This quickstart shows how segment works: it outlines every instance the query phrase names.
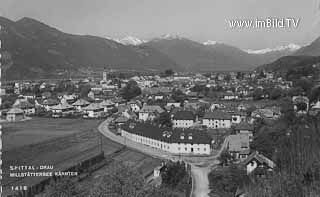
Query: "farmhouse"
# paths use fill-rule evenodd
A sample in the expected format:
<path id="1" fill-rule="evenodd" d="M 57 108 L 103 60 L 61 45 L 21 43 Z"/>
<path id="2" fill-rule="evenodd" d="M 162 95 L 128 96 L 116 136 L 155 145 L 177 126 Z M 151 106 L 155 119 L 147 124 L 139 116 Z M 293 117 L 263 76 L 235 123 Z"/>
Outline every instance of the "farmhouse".
<path id="1" fill-rule="evenodd" d="M 222 111 L 220 110 L 215 110 L 212 112 L 206 112 L 203 118 L 203 125 L 209 128 L 213 128 L 217 129 L 222 128 L 230 128 L 231 126 L 231 120 L 232 118 L 230 114 Z"/>
<path id="2" fill-rule="evenodd" d="M 92 103 L 88 106 L 83 108 L 84 114 L 85 114 L 84 117 L 87 118 L 98 118 L 103 116 L 104 112 L 104 108 L 98 103 Z"/>
<path id="3" fill-rule="evenodd" d="M 83 99 L 79 99 L 74 103 L 71 105 L 74 106 L 76 110 L 76 111 L 81 112 L 82 112 L 84 107 L 86 107 L 91 103 Z"/>
<path id="4" fill-rule="evenodd" d="M 14 108 L 18 108 L 23 110 L 25 115 L 31 115 L 35 114 L 35 109 L 34 105 L 33 105 L 26 100 L 21 101 L 17 102 L 14 104 L 13 105 Z"/>
<path id="5" fill-rule="evenodd" d="M 241 123 L 236 125 L 234 129 L 236 134 L 245 134 L 249 136 L 249 141 L 251 142 L 253 139 L 253 129 L 254 131 L 253 125 L 251 125 L 245 122 L 241 122 Z"/>
<path id="6" fill-rule="evenodd" d="M 247 175 L 248 174 L 250 174 L 257 169 L 261 169 L 260 170 L 261 173 L 261 170 L 266 172 L 267 171 L 272 171 L 275 166 L 275 163 L 271 160 L 266 157 L 257 151 L 256 151 L 252 153 L 248 156 L 248 157 L 244 162 L 246 166 Z"/>
<path id="7" fill-rule="evenodd" d="M 165 111 L 159 106 L 157 105 L 144 105 L 140 111 L 139 112 L 139 119 L 144 121 L 151 120 L 152 120 Z"/>
<path id="8" fill-rule="evenodd" d="M 43 100 L 43 102 L 38 102 L 36 99 L 36 105 L 40 105 L 41 107 L 45 108 L 45 110 L 49 111 L 52 109 L 50 108 L 59 104 L 59 101 L 55 99 L 50 98 L 48 99 Z"/>
<path id="9" fill-rule="evenodd" d="M 19 121 L 23 119 L 24 119 L 24 111 L 22 109 L 18 108 L 11 108 L 7 113 L 6 117 L 7 121 Z"/>
<path id="10" fill-rule="evenodd" d="M 133 141 L 149 146 L 160 149 L 164 151 L 176 154 L 210 154 L 211 150 L 211 145 L 212 141 L 210 136 L 204 132 L 200 132 L 196 130 L 190 129 L 175 129 L 163 127 L 156 126 L 152 124 L 148 123 L 132 123 L 132 122 L 125 125 L 121 128 L 121 136 Z"/>
<path id="11" fill-rule="evenodd" d="M 175 113 L 172 119 L 174 129 L 175 128 L 190 128 L 194 123 L 196 119 L 196 116 L 192 113 L 194 112 L 188 111 L 179 111 Z"/>
<path id="12" fill-rule="evenodd" d="M 59 104 L 55 106 L 51 107 L 51 111 L 53 112 L 52 117 L 63 117 L 74 113 L 74 108 L 73 106 L 66 103 L 62 103 L 64 104 Z"/>
<path id="13" fill-rule="evenodd" d="M 108 112 L 110 110 L 115 107 L 115 103 L 114 103 L 110 100 L 103 100 L 100 104 L 100 106 L 104 108 L 104 112 Z"/>
<path id="14" fill-rule="evenodd" d="M 245 160 L 248 156 L 250 152 L 249 141 L 249 136 L 244 134 L 238 134 L 234 135 L 230 135 L 226 138 L 228 150 L 231 155 L 235 158 L 240 160 L 241 161 Z"/>

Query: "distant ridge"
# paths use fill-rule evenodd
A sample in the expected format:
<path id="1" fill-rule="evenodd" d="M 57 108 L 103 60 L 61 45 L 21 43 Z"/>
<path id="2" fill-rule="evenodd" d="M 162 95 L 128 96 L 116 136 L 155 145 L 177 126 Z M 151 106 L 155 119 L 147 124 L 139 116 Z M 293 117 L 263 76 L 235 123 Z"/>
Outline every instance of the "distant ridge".
<path id="1" fill-rule="evenodd" d="M 84 35 L 73 35 L 64 33 L 41 22 L 30 18 L 23 18 L 15 22 L 0 16 L 0 24 L 2 28 L 0 36 L 3 41 L 2 45 L 3 49 L 2 55 L 3 55 L 2 61 L 4 74 L 3 75 L 5 80 L 20 79 L 45 78 L 56 77 L 62 74 L 66 71 L 74 73 L 80 73 L 84 70 L 89 68 L 96 69 L 102 68 L 106 66 L 113 65 L 115 69 L 144 70 L 157 70 L 162 71 L 168 68 L 178 70 L 179 66 L 168 57 L 153 49 L 146 46 L 126 46 L 111 40 L 94 36 Z"/>

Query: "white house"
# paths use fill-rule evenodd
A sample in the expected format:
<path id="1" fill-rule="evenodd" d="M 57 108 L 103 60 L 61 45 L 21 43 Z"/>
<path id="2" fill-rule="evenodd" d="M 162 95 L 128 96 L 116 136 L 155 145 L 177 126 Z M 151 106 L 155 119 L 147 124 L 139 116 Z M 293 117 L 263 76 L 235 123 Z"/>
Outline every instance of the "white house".
<path id="1" fill-rule="evenodd" d="M 230 128 L 231 126 L 231 120 L 232 118 L 230 114 L 219 110 L 215 110 L 212 112 L 206 112 L 203 118 L 203 125 L 209 128 L 213 128 L 217 129 L 222 128 Z"/>
<path id="2" fill-rule="evenodd" d="M 55 106 L 52 106 L 51 108 L 52 113 L 53 111 L 52 117 L 61 117 L 73 114 L 75 110 L 73 106 L 66 103 L 61 103 L 63 104 L 59 104 Z"/>
<path id="3" fill-rule="evenodd" d="M 135 112 L 139 112 L 141 109 L 142 108 L 141 103 L 140 103 L 137 101 L 132 101 L 128 103 L 130 104 L 129 105 L 132 111 Z"/>
<path id="4" fill-rule="evenodd" d="M 172 101 L 168 101 L 166 106 L 169 107 L 177 107 L 177 108 L 181 106 L 181 103 L 180 102 Z"/>
<path id="5" fill-rule="evenodd" d="M 190 111 L 179 111 L 174 114 L 172 119 L 173 127 L 176 128 L 189 128 L 193 126 L 196 120 L 196 116 Z"/>
<path id="6" fill-rule="evenodd" d="M 92 103 L 88 106 L 83 108 L 84 113 L 84 115 L 85 113 L 84 118 L 97 118 L 102 117 L 104 113 L 104 109 L 100 104 L 96 103 Z"/>
<path id="7" fill-rule="evenodd" d="M 223 109 L 227 107 L 222 103 L 218 102 L 213 102 L 215 103 L 212 103 L 210 107 L 210 111 L 212 111 L 218 109 Z"/>
<path id="8" fill-rule="evenodd" d="M 222 98 L 224 100 L 235 100 L 239 99 L 239 96 L 238 95 L 233 93 L 234 92 L 229 92 L 229 91 L 225 93 Z"/>
<path id="9" fill-rule="evenodd" d="M 139 110 L 139 115 L 138 119 L 145 121 L 150 120 L 152 120 L 159 115 L 165 111 L 159 106 L 157 105 L 144 105 L 140 111 Z"/>

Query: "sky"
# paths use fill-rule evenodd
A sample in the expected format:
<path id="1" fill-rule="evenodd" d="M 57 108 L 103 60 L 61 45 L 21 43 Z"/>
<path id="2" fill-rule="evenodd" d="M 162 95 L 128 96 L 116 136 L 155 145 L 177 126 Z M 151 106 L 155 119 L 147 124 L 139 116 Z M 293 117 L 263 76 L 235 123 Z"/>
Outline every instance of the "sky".
<path id="1" fill-rule="evenodd" d="M 244 49 L 257 49 L 270 48 L 291 43 L 302 45 L 306 45 L 320 36 L 320 0 L 0 0 L 0 15 L 8 18 L 12 20 L 17 20 L 23 17 L 30 17 L 45 23 L 58 29 L 64 32 L 75 34 L 85 34 L 113 38 L 121 38 L 129 35 L 137 37 L 141 39 L 150 39 L 165 34 L 176 34 L 196 41 L 203 42 L 208 40 L 212 40 L 229 44 Z M 256 19 L 265 19 L 269 17 L 278 19 L 287 18 L 292 18 L 300 21 L 297 28 L 230 28 L 228 20 L 237 19 L 255 20 Z"/>

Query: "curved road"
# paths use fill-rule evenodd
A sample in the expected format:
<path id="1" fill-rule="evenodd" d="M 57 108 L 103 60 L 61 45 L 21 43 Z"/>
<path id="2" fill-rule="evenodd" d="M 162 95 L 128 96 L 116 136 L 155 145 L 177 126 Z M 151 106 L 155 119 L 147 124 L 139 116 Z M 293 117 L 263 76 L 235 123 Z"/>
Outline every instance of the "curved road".
<path id="1" fill-rule="evenodd" d="M 116 134 L 109 130 L 108 125 L 111 120 L 110 118 L 98 125 L 98 129 L 101 134 L 115 142 L 125 145 L 131 148 L 152 156 L 152 157 L 169 160 L 175 161 L 182 160 L 191 165 L 191 174 L 193 178 L 193 186 L 192 197 L 209 197 L 209 191 L 210 193 L 208 175 L 210 171 L 214 166 L 218 164 L 217 158 L 226 146 L 226 140 L 223 144 L 220 149 L 216 154 L 204 157 L 197 157 L 176 155 L 148 146 L 126 139 Z"/>

